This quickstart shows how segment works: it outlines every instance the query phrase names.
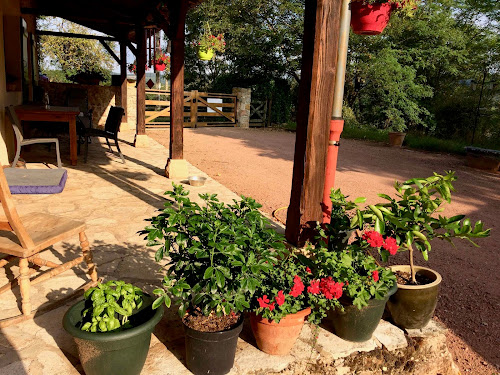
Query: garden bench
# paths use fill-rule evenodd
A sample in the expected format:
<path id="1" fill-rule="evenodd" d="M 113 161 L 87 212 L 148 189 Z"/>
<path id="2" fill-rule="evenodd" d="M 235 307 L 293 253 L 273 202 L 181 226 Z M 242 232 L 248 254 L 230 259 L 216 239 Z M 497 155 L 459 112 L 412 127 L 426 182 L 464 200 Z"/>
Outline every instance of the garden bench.
<path id="1" fill-rule="evenodd" d="M 500 151 L 496 150 L 479 148 L 477 147 L 467 146 L 469 147 L 465 147 L 466 154 L 466 161 L 467 165 L 471 167 L 495 172 L 499 170 L 500 164 Z"/>

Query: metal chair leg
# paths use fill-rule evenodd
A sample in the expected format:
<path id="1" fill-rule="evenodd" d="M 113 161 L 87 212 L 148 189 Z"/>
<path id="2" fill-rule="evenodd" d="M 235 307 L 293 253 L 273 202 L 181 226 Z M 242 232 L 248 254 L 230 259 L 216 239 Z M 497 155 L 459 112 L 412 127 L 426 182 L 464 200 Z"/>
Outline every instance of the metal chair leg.
<path id="1" fill-rule="evenodd" d="M 123 163 L 124 164 L 125 164 L 125 160 L 123 155 L 121 151 L 118 143 L 118 139 L 116 138 L 115 137 L 115 142 L 118 152 Z"/>
<path id="2" fill-rule="evenodd" d="M 108 138 L 106 136 L 106 141 L 110 152 L 113 153 L 110 143 Z"/>
<path id="3" fill-rule="evenodd" d="M 62 168 L 62 166 L 60 154 L 59 142 L 58 139 L 56 139 L 55 144 L 56 148 L 56 152 L 57 162 L 58 168 Z"/>
<path id="4" fill-rule="evenodd" d="M 84 152 L 84 163 L 87 163 L 88 151 L 88 137 L 85 137 Z"/>
<path id="5" fill-rule="evenodd" d="M 15 168 L 20 157 L 21 147 L 20 143 L 19 145 L 18 143 L 16 153 L 14 160 L 12 164 L 12 168 Z"/>

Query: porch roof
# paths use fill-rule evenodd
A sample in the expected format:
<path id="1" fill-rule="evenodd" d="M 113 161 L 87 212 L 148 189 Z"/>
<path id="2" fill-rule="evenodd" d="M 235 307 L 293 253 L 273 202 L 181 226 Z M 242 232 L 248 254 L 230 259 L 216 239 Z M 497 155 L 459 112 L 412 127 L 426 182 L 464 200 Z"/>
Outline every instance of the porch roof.
<path id="1" fill-rule="evenodd" d="M 136 43 L 136 29 L 138 25 L 148 28 L 160 28 L 165 30 L 174 20 L 172 15 L 178 13 L 174 10 L 185 5 L 188 9 L 200 4 L 203 0 L 108 0 L 88 0 L 84 2 L 78 1 L 56 0 L 21 0 L 21 13 L 28 14 L 60 17 L 115 37 L 121 40 L 127 40 Z"/>

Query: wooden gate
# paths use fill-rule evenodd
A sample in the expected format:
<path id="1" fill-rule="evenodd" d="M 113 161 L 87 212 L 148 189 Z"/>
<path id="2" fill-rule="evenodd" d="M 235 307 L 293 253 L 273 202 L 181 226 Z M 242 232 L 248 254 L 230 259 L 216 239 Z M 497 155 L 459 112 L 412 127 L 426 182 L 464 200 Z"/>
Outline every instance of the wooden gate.
<path id="1" fill-rule="evenodd" d="M 271 120 L 271 98 L 263 101 L 253 101 L 250 106 L 250 126 L 255 127 L 263 127 L 270 126 Z"/>
<path id="2" fill-rule="evenodd" d="M 188 92 L 184 92 L 184 127 L 190 127 L 213 126 L 235 126 L 237 121 L 236 114 L 236 106 L 237 96 L 232 94 L 208 93 L 195 90 Z M 170 91 L 162 90 L 146 90 L 146 128 L 165 128 L 170 126 Z"/>

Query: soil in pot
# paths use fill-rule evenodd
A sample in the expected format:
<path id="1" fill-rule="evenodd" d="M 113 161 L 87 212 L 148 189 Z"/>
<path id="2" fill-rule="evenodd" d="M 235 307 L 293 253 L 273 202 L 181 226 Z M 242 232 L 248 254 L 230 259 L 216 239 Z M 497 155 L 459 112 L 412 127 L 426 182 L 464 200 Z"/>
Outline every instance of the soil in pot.
<path id="1" fill-rule="evenodd" d="M 185 332 L 186 352 L 186 362 L 188 369 L 196 375 L 208 374 L 219 375 L 228 373 L 234 365 L 234 360 L 238 338 L 243 326 L 243 316 L 233 315 L 229 315 L 225 317 L 218 317 L 214 316 L 206 317 L 198 313 L 187 315 L 183 320 Z M 207 331 L 207 327 L 212 330 L 223 327 L 223 330 L 215 331 Z M 200 329 L 193 328 L 191 327 L 196 327 Z"/>
<path id="2" fill-rule="evenodd" d="M 415 266 L 417 285 L 413 285 L 407 281 L 411 280 L 410 266 L 391 266 L 391 268 L 396 274 L 398 278 L 398 291 L 387 301 L 387 308 L 394 323 L 398 326 L 405 329 L 419 329 L 425 327 L 431 319 L 436 308 L 441 278 L 440 274 L 428 268 Z"/>
<path id="3" fill-rule="evenodd" d="M 252 313 L 250 316 L 251 327 L 258 346 L 263 352 L 273 355 L 287 355 L 293 347 L 302 329 L 306 317 L 311 313 L 311 309 L 307 308 L 294 314 L 287 315 L 277 323 L 271 320 L 266 319 Z"/>
<path id="4" fill-rule="evenodd" d="M 86 375 L 107 375 L 111 374 L 130 375 L 139 375 L 144 365 L 149 349 L 152 331 L 163 315 L 163 306 L 155 310 L 150 309 L 154 298 L 145 296 L 143 307 L 129 319 L 133 328 L 102 333 L 98 332 L 94 333 L 80 330 L 81 314 L 85 307 L 85 301 L 79 301 L 68 310 L 63 319 L 63 325 L 66 331 L 74 337 L 81 363 Z"/>
<path id="5" fill-rule="evenodd" d="M 328 316 L 337 336 L 345 340 L 356 342 L 364 342 L 371 338 L 381 319 L 384 311 L 387 300 L 397 291 L 397 284 L 395 284 L 388 292 L 384 299 L 380 300 L 373 298 L 368 302 L 368 306 L 363 307 L 361 310 L 351 304 L 344 306 L 344 312 L 339 309 L 330 310 Z"/>

